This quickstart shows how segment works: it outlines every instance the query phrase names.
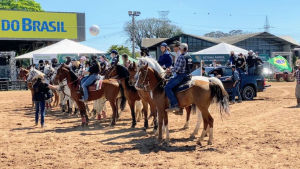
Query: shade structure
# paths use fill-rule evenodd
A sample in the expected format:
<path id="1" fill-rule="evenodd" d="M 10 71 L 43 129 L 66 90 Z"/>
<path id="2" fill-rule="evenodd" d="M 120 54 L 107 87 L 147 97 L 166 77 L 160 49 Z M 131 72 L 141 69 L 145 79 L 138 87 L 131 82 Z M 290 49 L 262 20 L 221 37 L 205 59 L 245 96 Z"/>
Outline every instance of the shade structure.
<path id="1" fill-rule="evenodd" d="M 231 51 L 234 51 L 236 55 L 237 54 L 241 53 L 243 54 L 247 54 L 248 52 L 247 50 L 240 48 L 236 46 L 225 43 L 221 43 L 219 44 L 206 49 L 193 53 L 192 54 L 192 55 L 209 54 L 230 54 Z"/>
<path id="2" fill-rule="evenodd" d="M 80 53 L 87 54 L 101 54 L 106 53 L 95 49 L 81 44 L 68 39 L 64 39 L 56 43 L 40 49 L 30 52 L 20 56 L 16 57 L 16 59 L 32 59 L 34 54 L 82 54 Z"/>

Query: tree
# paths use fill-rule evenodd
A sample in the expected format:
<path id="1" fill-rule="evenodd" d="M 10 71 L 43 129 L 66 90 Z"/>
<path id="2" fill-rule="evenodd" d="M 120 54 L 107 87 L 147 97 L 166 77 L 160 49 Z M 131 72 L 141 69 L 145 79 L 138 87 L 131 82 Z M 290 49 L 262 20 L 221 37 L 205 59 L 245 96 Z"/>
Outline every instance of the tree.
<path id="1" fill-rule="evenodd" d="M 113 45 L 108 49 L 108 53 L 109 53 L 113 50 L 117 50 L 120 56 L 121 55 L 125 53 L 129 55 L 130 56 L 131 56 L 131 52 L 130 52 L 129 48 L 122 45 L 118 46 L 120 45 Z"/>
<path id="2" fill-rule="evenodd" d="M 33 0 L 0 0 L 0 9 L 9 10 L 16 10 L 33 11 L 44 11 L 41 7 L 41 5 Z"/>
<path id="3" fill-rule="evenodd" d="M 221 37 L 233 36 L 238 35 L 247 34 L 250 32 L 245 32 L 241 30 L 232 30 L 230 31 L 228 32 L 230 33 L 225 33 L 221 31 L 215 31 L 208 33 L 204 34 L 205 37 L 222 38 Z"/>
<path id="4" fill-rule="evenodd" d="M 137 47 L 141 48 L 142 39 L 145 38 L 169 38 L 180 34 L 183 32 L 181 28 L 166 21 L 154 18 L 147 18 L 149 19 L 144 19 L 135 21 L 135 42 Z M 132 33 L 133 35 L 132 21 L 129 21 L 125 23 L 124 28 L 125 34 L 128 36 L 127 43 L 131 42 L 132 45 Z"/>

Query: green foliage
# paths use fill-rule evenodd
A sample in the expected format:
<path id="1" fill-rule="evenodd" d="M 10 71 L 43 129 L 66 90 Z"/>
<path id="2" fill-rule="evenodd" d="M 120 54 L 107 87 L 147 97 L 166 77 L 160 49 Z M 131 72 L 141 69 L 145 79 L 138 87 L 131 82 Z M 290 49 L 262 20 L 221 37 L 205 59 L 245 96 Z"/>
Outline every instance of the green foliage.
<path id="1" fill-rule="evenodd" d="M 292 64 L 293 68 L 295 67 L 297 63 L 296 63 L 298 59 L 298 57 L 294 55 L 292 58 L 292 62 L 293 66 Z"/>
<path id="2" fill-rule="evenodd" d="M 41 5 L 33 0 L 0 0 L 0 9 L 9 10 L 15 10 L 32 11 L 44 11 L 41 7 Z"/>
<path id="3" fill-rule="evenodd" d="M 136 59 L 141 57 L 140 52 L 135 52 L 135 57 Z"/>
<path id="4" fill-rule="evenodd" d="M 113 45 L 108 49 L 108 53 L 109 53 L 113 50 L 117 50 L 120 56 L 121 55 L 125 53 L 129 55 L 127 56 L 131 56 L 132 55 L 128 47 L 126 47 L 122 45 Z"/>

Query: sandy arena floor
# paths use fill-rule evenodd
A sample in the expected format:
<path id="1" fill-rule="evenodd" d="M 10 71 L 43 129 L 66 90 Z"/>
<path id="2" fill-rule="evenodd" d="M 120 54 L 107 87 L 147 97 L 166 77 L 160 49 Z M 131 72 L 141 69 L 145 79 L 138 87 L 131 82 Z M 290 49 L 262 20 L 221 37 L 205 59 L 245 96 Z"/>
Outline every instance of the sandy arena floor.
<path id="1" fill-rule="evenodd" d="M 156 139 L 152 133 L 152 128 L 145 132 L 141 130 L 143 122 L 139 122 L 136 129 L 130 129 L 131 118 L 128 109 L 123 113 L 115 128 L 108 127 L 109 121 L 103 122 L 99 125 L 92 121 L 88 127 L 79 127 L 81 120 L 75 116 L 67 117 L 56 108 L 45 118 L 47 128 L 34 127 L 34 114 L 31 108 L 31 97 L 29 91 L 18 91 L 0 92 L 0 136 L 0 168 L 110 168 L 239 168 L 300 168 L 300 136 L 299 123 L 300 109 L 294 108 L 295 104 L 294 93 L 295 83 L 267 83 L 273 85 L 263 93 L 259 93 L 256 99 L 231 106 L 232 116 L 221 120 L 220 114 L 216 111 L 216 107 L 212 105 L 211 112 L 215 121 L 213 146 L 207 146 L 207 136 L 202 147 L 196 145 L 196 139 L 188 139 L 195 127 L 197 119 L 197 115 L 192 115 L 189 129 L 181 130 L 185 123 L 185 116 L 169 115 L 169 125 L 171 140 L 169 144 L 164 144 L 160 147 L 156 144 Z M 107 114 L 111 115 L 110 107 Z M 202 133 L 201 128 L 197 137 Z"/>

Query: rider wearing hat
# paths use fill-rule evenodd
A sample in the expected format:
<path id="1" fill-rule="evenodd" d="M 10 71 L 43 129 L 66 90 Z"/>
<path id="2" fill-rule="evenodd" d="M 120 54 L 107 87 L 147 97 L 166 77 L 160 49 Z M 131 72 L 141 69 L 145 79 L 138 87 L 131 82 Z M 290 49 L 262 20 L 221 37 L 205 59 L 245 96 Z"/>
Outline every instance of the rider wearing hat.
<path id="1" fill-rule="evenodd" d="M 85 66 L 86 58 L 85 56 L 81 56 L 79 62 L 80 62 L 79 66 L 79 70 L 85 70 Z"/>
<path id="2" fill-rule="evenodd" d="M 111 56 L 112 60 L 111 65 L 113 65 L 120 60 L 117 59 L 119 59 L 117 50 L 112 50 L 110 54 L 111 54 Z"/>
<path id="3" fill-rule="evenodd" d="M 149 49 L 145 47 L 141 47 L 141 52 L 140 53 L 142 57 L 145 57 L 152 58 L 152 56 L 150 56 L 149 51 Z"/>
<path id="4" fill-rule="evenodd" d="M 173 74 L 175 74 L 169 81 L 164 88 L 166 94 L 169 99 L 171 104 L 170 108 L 165 111 L 170 112 L 174 112 L 172 111 L 179 112 L 178 101 L 175 95 L 172 90 L 175 87 L 181 83 L 185 77 L 189 75 L 192 71 L 192 66 L 193 66 L 191 57 L 188 53 L 188 46 L 186 43 L 182 43 L 180 46 L 181 55 L 178 57 L 173 69 L 172 70 Z"/>
<path id="5" fill-rule="evenodd" d="M 172 57 L 169 51 L 170 50 L 167 44 L 166 43 L 162 43 L 160 47 L 162 54 L 159 58 L 158 62 L 160 65 L 161 66 L 165 69 L 169 69 L 172 65 Z"/>
<path id="6" fill-rule="evenodd" d="M 91 65 L 88 72 L 84 72 L 83 75 L 89 74 L 88 78 L 86 80 L 82 85 L 83 91 L 83 95 L 81 100 L 80 101 L 84 102 L 88 100 L 89 95 L 88 90 L 88 86 L 91 84 L 97 79 L 99 71 L 100 71 L 99 64 L 97 60 L 97 55 L 93 55 L 91 58 L 92 60 Z"/>
<path id="7" fill-rule="evenodd" d="M 177 59 L 181 54 L 179 46 L 180 48 L 180 42 L 176 40 L 176 41 L 173 42 L 171 46 L 173 50 L 176 54 L 177 55 L 173 56 L 173 59 L 175 65 Z"/>
<path id="8" fill-rule="evenodd" d="M 44 61 L 43 60 L 39 60 L 39 64 L 38 69 L 39 71 L 44 72 Z"/>

